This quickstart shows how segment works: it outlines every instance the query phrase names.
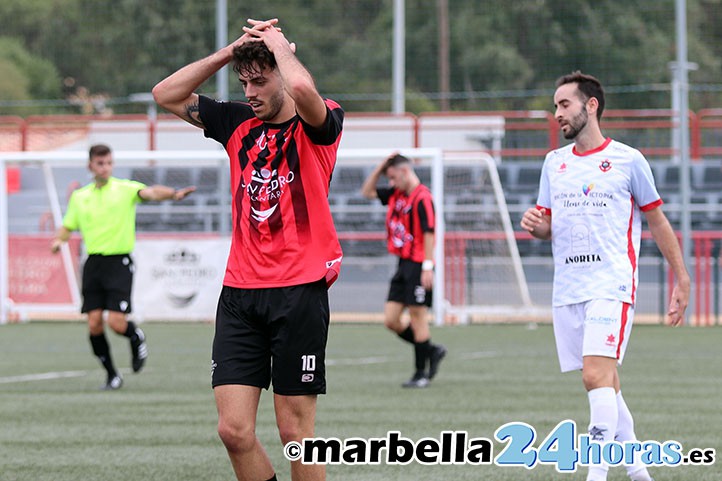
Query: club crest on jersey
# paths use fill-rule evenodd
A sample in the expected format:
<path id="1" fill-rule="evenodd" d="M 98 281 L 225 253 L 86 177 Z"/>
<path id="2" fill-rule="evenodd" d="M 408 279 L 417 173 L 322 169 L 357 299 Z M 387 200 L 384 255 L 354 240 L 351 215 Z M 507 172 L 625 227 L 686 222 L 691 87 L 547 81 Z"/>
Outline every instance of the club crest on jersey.
<path id="1" fill-rule="evenodd" d="M 411 243 L 413 240 L 413 235 L 407 232 L 403 223 L 393 220 L 389 224 L 389 229 L 391 240 L 395 248 L 401 248 L 407 243 Z"/>
<path id="2" fill-rule="evenodd" d="M 277 170 L 270 171 L 270 170 L 266 168 L 262 168 L 253 172 L 251 180 L 258 183 L 263 184 L 267 184 L 271 180 L 273 175 L 277 174 Z"/>
<path id="3" fill-rule="evenodd" d="M 606 159 L 601 162 L 600 161 L 599 167 L 602 172 L 608 172 L 612 167 L 612 166 L 611 162 L 607 159 Z"/>

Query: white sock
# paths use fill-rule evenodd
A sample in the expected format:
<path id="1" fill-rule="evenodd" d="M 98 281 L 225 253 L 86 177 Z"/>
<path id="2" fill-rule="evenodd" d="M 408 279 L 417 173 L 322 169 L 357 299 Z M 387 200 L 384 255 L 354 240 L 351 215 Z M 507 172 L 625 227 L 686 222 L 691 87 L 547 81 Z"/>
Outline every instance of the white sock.
<path id="1" fill-rule="evenodd" d="M 591 440 L 597 441 L 603 444 L 614 440 L 615 434 L 617 430 L 618 414 L 617 397 L 614 388 L 610 387 L 603 387 L 590 390 L 588 393 L 590 408 L 590 417 L 589 432 Z M 587 481 L 606 481 L 609 465 L 603 464 L 599 465 L 590 466 L 587 478 Z"/>
<path id="2" fill-rule="evenodd" d="M 618 419 L 616 433 L 616 438 L 619 442 L 634 441 L 638 441 L 634 431 L 634 423 L 632 415 L 626 404 L 620 390 L 616 395 L 618 410 Z M 646 466 L 639 460 L 635 460 L 635 464 L 630 466 L 626 466 L 627 472 L 632 481 L 651 481 L 652 479 L 647 470 Z"/>

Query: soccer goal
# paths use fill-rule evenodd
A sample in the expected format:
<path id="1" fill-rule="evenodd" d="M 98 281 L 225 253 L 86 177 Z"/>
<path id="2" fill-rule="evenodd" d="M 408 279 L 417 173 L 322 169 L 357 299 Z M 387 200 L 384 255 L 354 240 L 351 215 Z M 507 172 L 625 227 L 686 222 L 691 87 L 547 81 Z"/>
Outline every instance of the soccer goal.
<path id="1" fill-rule="evenodd" d="M 217 246 L 230 236 L 230 201 L 227 158 L 223 150 L 149 151 L 114 151 L 114 176 L 181 187 L 194 184 L 199 188 L 186 202 L 146 203 L 138 206 L 134 313 L 155 320 L 181 320 L 213 318 L 214 288 L 218 288 L 225 263 L 225 245 Z M 433 309 L 436 324 L 524 319 L 524 314 L 533 308 L 494 159 L 485 153 L 452 154 L 436 149 L 399 149 L 400 153 L 412 159 L 419 178 L 430 187 L 435 200 L 437 227 L 435 284 Z M 0 153 L 0 324 L 15 316 L 33 318 L 38 312 L 54 319 L 79 312 L 78 269 L 84 255 L 78 235 L 58 256 L 49 253 L 50 242 L 66 208 L 71 191 L 89 181 L 86 151 Z M 344 252 L 342 274 L 330 293 L 332 320 L 380 320 L 390 278 L 396 267 L 396 259 L 385 251 L 385 206 L 360 196 L 360 186 L 375 166 L 393 152 L 388 149 L 341 149 L 330 187 L 329 201 Z M 8 166 L 20 173 L 20 182 L 13 192 L 7 193 L 6 170 Z"/>
<path id="2" fill-rule="evenodd" d="M 0 152 L 0 324 L 16 319 L 42 318 L 55 319 L 77 316 L 80 304 L 79 281 L 79 266 L 84 256 L 80 238 L 75 234 L 57 255 L 50 253 L 50 243 L 66 209 L 68 200 L 73 190 L 91 181 L 87 166 L 87 151 L 60 151 L 56 152 Z M 114 151 L 114 177 L 133 178 L 147 184 L 162 183 L 178 187 L 197 183 L 184 175 L 190 166 L 201 172 L 210 169 L 217 181 L 214 192 L 201 192 L 202 185 L 190 204 L 181 201 L 172 203 L 145 203 L 138 207 L 137 224 L 139 233 L 158 235 L 171 231 L 184 235 L 228 231 L 229 218 L 224 207 L 230 205 L 228 189 L 218 189 L 227 170 L 227 157 L 223 150 L 206 151 Z M 7 170 L 14 172 L 15 180 L 12 191 L 8 193 Z M 177 176 L 177 182 L 173 181 L 172 174 Z"/>
<path id="3" fill-rule="evenodd" d="M 434 290 L 434 315 L 436 324 L 516 320 L 526 319 L 534 311 L 504 195 L 494 159 L 484 152 L 445 153 L 438 149 L 399 149 L 400 153 L 412 159 L 415 170 L 422 182 L 429 186 L 434 198 L 437 223 L 435 286 L 443 286 Z M 379 202 L 362 199 L 358 189 L 374 167 L 393 152 L 381 149 L 355 149 L 340 152 L 331 187 L 331 205 L 344 251 L 344 271 L 339 282 L 342 291 L 341 296 L 349 299 L 346 308 L 353 312 L 361 312 L 370 305 L 369 299 L 384 299 L 395 263 L 385 252 L 384 235 L 385 208 Z M 376 302 L 376 310 L 383 307 Z"/>
<path id="4" fill-rule="evenodd" d="M 447 321 L 460 323 L 493 321 L 526 320 L 539 310 L 533 305 L 502 186 L 494 158 L 483 152 L 449 153 L 445 155 L 443 165 L 445 240 L 444 258 L 445 280 L 445 314 Z"/>

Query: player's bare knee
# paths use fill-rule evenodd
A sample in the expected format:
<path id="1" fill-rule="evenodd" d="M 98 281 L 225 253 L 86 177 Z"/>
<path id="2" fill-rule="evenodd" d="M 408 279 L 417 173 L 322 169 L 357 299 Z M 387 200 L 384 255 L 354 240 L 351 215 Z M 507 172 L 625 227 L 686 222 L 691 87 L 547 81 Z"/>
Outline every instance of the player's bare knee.
<path id="1" fill-rule="evenodd" d="M 288 420 L 288 419 L 278 423 L 278 430 L 281 441 L 284 445 L 292 441 L 300 441 L 306 437 L 311 437 L 313 434 L 313 428 L 308 429 L 303 427 L 303 423 L 298 419 Z"/>
<path id="2" fill-rule="evenodd" d="M 110 328 L 114 331 L 119 334 L 123 334 L 127 329 L 127 321 L 126 317 L 124 313 L 115 312 L 111 311 L 108 315 L 107 321 Z"/>
<path id="3" fill-rule="evenodd" d="M 401 332 L 403 327 L 399 319 L 387 318 L 384 319 L 384 324 L 386 328 L 397 333 Z"/>
<path id="4" fill-rule="evenodd" d="M 89 334 L 92 336 L 98 336 L 104 334 L 104 329 L 102 323 L 100 324 L 89 325 Z"/>
<path id="5" fill-rule="evenodd" d="M 314 428 L 315 411 L 300 405 L 288 405 L 283 408 L 277 407 L 277 425 L 280 438 L 284 445 L 291 441 L 300 441 L 304 438 L 313 436 Z"/>
<path id="6" fill-rule="evenodd" d="M 87 313 L 87 321 L 89 329 L 92 334 L 99 334 L 103 332 L 104 321 L 102 314 L 102 310 L 92 310 Z"/>
<path id="7" fill-rule="evenodd" d="M 606 370 L 595 368 L 590 368 L 584 367 L 582 374 L 582 381 L 587 391 L 601 387 L 613 387 L 613 373 L 606 372 Z"/>
<path id="8" fill-rule="evenodd" d="M 236 424 L 219 419 L 218 428 L 218 434 L 226 448 L 230 451 L 235 452 L 246 452 L 252 450 L 256 443 L 256 437 L 255 432 L 252 428 L 240 426 Z"/>

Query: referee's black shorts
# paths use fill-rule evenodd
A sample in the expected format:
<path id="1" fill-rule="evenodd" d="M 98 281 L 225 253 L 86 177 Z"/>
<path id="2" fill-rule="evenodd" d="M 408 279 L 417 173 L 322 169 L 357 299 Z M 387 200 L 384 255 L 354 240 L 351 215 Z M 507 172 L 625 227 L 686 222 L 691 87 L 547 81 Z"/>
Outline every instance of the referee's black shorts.
<path id="1" fill-rule="evenodd" d="M 82 280 L 82 291 L 83 301 L 81 312 L 86 313 L 90 311 L 100 309 L 125 313 L 131 313 L 131 296 L 134 267 L 133 261 L 129 254 L 115 255 L 106 255 L 91 254 L 87 259 L 83 267 Z"/>
<path id="2" fill-rule="evenodd" d="M 325 367 L 325 353 L 329 322 L 328 290 L 325 279 L 315 282 L 296 286 L 256 289 L 241 289 L 223 286 L 218 303 L 212 359 L 212 387 L 229 384 L 254 386 L 267 389 L 272 381 L 274 393 L 282 395 L 297 395 L 326 394 Z"/>
<path id="3" fill-rule="evenodd" d="M 396 302 L 409 306 L 424 306 L 431 307 L 432 303 L 432 290 L 426 290 L 421 284 L 422 263 L 400 258 L 397 270 L 391 280 L 388 294 L 387 301 Z"/>

